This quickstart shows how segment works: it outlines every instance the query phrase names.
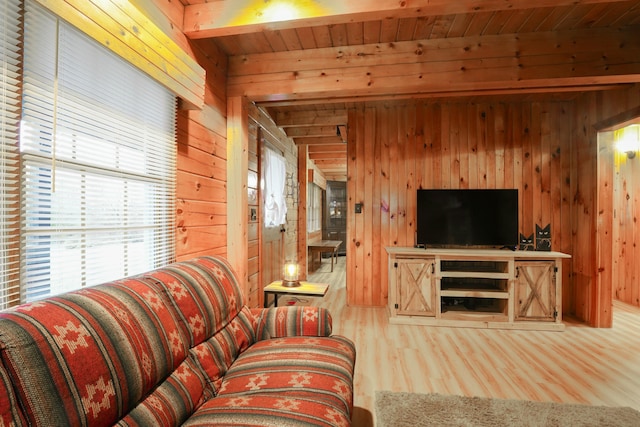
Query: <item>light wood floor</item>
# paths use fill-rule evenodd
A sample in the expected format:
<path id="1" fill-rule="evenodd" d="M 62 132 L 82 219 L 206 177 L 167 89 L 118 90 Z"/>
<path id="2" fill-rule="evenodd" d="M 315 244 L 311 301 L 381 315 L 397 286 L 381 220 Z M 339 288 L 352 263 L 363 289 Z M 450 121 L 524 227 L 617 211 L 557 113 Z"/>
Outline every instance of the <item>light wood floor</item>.
<path id="1" fill-rule="evenodd" d="M 353 426 L 366 426 L 375 424 L 374 395 L 376 390 L 400 391 L 577 403 L 612 406 L 628 406 L 640 411 L 640 308 L 616 302 L 614 306 L 614 327 L 610 329 L 595 329 L 565 318 L 566 328 L 564 332 L 496 330 L 400 325 L 389 325 L 386 308 L 346 307 L 345 258 L 340 257 L 334 271 L 330 273 L 330 262 L 324 259 L 320 268 L 308 277 L 310 281 L 330 283 L 330 288 L 324 299 L 310 299 L 309 303 L 327 307 L 333 316 L 334 333 L 351 338 L 357 345 Z"/>

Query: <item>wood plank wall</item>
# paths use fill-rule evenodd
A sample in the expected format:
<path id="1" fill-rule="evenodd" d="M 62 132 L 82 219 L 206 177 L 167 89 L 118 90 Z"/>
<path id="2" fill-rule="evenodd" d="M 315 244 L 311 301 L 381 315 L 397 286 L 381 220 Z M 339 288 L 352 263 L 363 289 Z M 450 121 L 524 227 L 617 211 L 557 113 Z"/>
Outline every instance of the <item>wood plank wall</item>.
<path id="1" fill-rule="evenodd" d="M 570 177 L 571 104 L 567 102 L 461 103 L 420 102 L 406 105 L 380 104 L 351 109 L 349 113 L 348 170 L 348 207 L 352 213 L 355 203 L 363 203 L 363 213 L 348 215 L 347 280 L 348 305 L 381 306 L 387 303 L 387 265 L 386 246 L 413 246 L 416 215 L 416 189 L 421 188 L 518 188 L 520 201 L 520 231 L 526 235 L 534 234 L 536 225 L 551 224 L 553 250 L 571 253 L 571 198 Z M 572 298 L 564 298 L 564 308 L 571 312 Z M 569 284 L 570 265 L 568 260 L 564 281 Z M 564 286 L 565 297 L 572 294 L 572 286 Z"/>
<path id="2" fill-rule="evenodd" d="M 210 254 L 226 255 L 227 237 L 226 190 L 227 157 L 226 82 L 226 58 L 221 51 L 217 57 L 202 54 L 198 48 L 194 46 L 193 53 L 200 64 L 206 69 L 208 82 L 206 86 L 205 105 L 202 110 L 179 110 L 177 120 L 178 163 L 177 168 L 176 204 L 177 246 L 176 250 L 177 260 L 188 259 L 195 256 Z"/>

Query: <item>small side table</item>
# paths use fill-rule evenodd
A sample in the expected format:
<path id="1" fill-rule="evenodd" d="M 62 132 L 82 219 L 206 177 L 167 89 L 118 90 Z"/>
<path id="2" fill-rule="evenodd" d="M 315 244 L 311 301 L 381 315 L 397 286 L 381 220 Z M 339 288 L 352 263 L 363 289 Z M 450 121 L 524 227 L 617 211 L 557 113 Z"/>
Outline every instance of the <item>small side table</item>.
<path id="1" fill-rule="evenodd" d="M 268 307 L 268 294 L 274 294 L 274 306 L 277 307 L 278 299 L 279 295 L 292 295 L 315 296 L 325 296 L 329 286 L 328 284 L 308 282 L 304 281 L 300 281 L 300 286 L 296 287 L 290 287 L 282 286 L 282 281 L 274 281 L 268 285 L 263 289 L 264 295 L 264 308 Z"/>

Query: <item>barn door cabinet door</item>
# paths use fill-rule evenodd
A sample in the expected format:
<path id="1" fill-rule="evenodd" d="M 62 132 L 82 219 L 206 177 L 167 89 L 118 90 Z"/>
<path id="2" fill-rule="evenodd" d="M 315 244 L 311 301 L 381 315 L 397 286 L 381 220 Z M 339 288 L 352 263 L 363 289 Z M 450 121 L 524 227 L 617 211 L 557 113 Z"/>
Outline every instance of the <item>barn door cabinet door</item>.
<path id="1" fill-rule="evenodd" d="M 540 321 L 555 321 L 558 315 L 557 304 L 556 265 L 555 261 L 516 261 L 515 266 L 516 275 L 515 280 L 515 321 L 522 321 L 531 320 Z"/>
<path id="2" fill-rule="evenodd" d="M 398 259 L 396 268 L 397 280 L 397 315 L 436 316 L 436 293 L 434 277 L 435 260 L 432 257 L 427 259 Z"/>

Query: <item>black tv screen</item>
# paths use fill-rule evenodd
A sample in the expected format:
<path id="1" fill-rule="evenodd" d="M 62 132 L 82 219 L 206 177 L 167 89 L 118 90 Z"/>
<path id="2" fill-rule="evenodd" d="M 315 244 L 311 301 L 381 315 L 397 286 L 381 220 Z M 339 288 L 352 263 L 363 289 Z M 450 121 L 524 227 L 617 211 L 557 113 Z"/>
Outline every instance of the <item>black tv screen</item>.
<path id="1" fill-rule="evenodd" d="M 434 247 L 461 247 L 470 246 L 493 247 L 508 247 L 515 248 L 518 243 L 518 189 L 418 189 L 417 194 L 417 244 Z"/>

